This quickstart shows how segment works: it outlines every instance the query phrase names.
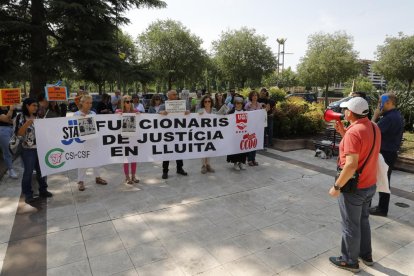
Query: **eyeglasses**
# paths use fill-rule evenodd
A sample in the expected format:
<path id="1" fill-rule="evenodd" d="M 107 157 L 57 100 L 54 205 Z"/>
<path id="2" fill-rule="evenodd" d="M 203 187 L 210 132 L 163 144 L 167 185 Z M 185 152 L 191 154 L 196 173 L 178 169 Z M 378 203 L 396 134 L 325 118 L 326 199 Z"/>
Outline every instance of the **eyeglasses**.
<path id="1" fill-rule="evenodd" d="M 129 100 L 126 101 L 123 102 L 127 104 L 131 103 L 131 101 Z"/>
<path id="2" fill-rule="evenodd" d="M 205 100 L 204 103 L 211 103 L 211 101 L 209 100 Z"/>

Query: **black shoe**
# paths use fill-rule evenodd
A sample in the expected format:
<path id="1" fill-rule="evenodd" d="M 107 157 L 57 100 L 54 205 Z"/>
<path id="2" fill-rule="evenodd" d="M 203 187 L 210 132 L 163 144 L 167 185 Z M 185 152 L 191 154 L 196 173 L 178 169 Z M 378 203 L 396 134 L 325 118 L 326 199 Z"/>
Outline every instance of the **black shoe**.
<path id="1" fill-rule="evenodd" d="M 32 197 L 34 196 L 30 196 L 25 198 L 25 203 L 30 205 L 36 202 L 37 200 L 37 198 Z"/>
<path id="2" fill-rule="evenodd" d="M 373 257 L 359 257 L 365 265 L 370 266 L 372 266 L 374 263 L 373 259 L 371 258 Z"/>
<path id="3" fill-rule="evenodd" d="M 39 193 L 39 197 L 44 198 L 54 197 L 52 196 L 54 195 L 50 192 L 46 190 L 47 191 L 41 192 Z"/>
<path id="4" fill-rule="evenodd" d="M 374 207 L 373 207 L 369 209 L 370 216 L 371 215 L 376 216 L 380 216 L 387 217 L 387 213 L 382 211 L 378 206 Z"/>
<path id="5" fill-rule="evenodd" d="M 182 176 L 186 176 L 189 174 L 182 169 L 178 170 L 177 169 L 177 174 L 184 175 Z"/>
<path id="6" fill-rule="evenodd" d="M 339 268 L 347 270 L 355 273 L 360 272 L 359 264 L 358 263 L 354 264 L 349 264 L 343 260 L 342 261 L 342 257 L 330 257 L 329 259 L 331 263 Z"/>
<path id="7" fill-rule="evenodd" d="M 168 179 L 168 173 L 166 172 L 165 171 L 162 175 L 162 179 Z"/>

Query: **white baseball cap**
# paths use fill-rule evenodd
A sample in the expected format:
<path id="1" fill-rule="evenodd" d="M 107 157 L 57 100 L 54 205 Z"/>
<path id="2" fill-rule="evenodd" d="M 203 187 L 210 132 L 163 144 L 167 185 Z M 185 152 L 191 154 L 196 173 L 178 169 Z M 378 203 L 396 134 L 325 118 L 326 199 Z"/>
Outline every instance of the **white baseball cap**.
<path id="1" fill-rule="evenodd" d="M 369 109 L 368 102 L 364 99 L 361 97 L 353 97 L 353 98 L 346 102 L 341 103 L 340 106 L 342 108 L 346 108 L 356 114 L 361 115 L 366 115 L 369 113 Z"/>

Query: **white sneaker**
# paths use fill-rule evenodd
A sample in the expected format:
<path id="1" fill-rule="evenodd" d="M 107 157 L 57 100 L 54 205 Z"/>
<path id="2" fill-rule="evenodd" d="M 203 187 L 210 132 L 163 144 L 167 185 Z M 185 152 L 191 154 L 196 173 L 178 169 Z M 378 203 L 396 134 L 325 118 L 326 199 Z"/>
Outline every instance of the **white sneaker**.
<path id="1" fill-rule="evenodd" d="M 18 177 L 15 171 L 13 170 L 15 169 L 9 169 L 8 172 L 9 177 L 15 179 L 19 178 Z"/>
<path id="2" fill-rule="evenodd" d="M 245 165 L 244 164 L 240 162 L 239 165 L 240 170 L 246 170 Z"/>
<path id="3" fill-rule="evenodd" d="M 239 164 L 238 163 L 234 163 L 234 170 L 239 171 L 240 169 Z"/>

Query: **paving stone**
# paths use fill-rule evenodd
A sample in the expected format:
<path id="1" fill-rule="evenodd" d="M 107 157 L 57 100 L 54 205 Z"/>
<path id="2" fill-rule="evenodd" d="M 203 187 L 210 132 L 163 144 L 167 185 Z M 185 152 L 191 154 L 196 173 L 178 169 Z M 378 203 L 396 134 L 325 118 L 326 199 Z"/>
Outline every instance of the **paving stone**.
<path id="1" fill-rule="evenodd" d="M 261 276 L 274 275 L 274 272 L 262 261 L 258 257 L 254 255 L 250 255 L 224 265 L 225 270 L 229 272 L 234 276 L 236 275 L 245 276 Z"/>
<path id="2" fill-rule="evenodd" d="M 110 275 L 121 272 L 130 270 L 134 268 L 132 263 L 125 249 L 107 254 L 94 257 L 89 259 L 93 275 Z"/>
<path id="3" fill-rule="evenodd" d="M 88 275 L 92 275 L 90 269 L 88 260 L 84 260 L 80 261 L 53 268 L 47 270 L 47 275 L 50 276 L 76 276 L 83 275 L 87 276 Z"/>
<path id="4" fill-rule="evenodd" d="M 181 269 L 170 259 L 166 260 L 165 260 L 153 263 L 140 267 L 137 268 L 138 274 L 141 276 L 158 276 L 162 273 L 162 276 L 183 276 L 185 275 Z"/>
<path id="5" fill-rule="evenodd" d="M 137 247 L 127 248 L 127 251 L 135 267 L 140 267 L 145 265 L 163 260 L 169 258 L 169 255 L 160 241 L 155 241 L 150 243 L 145 243 L 138 246 Z"/>
<path id="6" fill-rule="evenodd" d="M 113 252 L 118 251 L 124 248 L 123 244 L 117 233 L 107 236 L 103 236 L 91 239 L 85 240 L 85 245 L 88 257 L 90 258 Z"/>
<path id="7" fill-rule="evenodd" d="M 304 261 L 300 257 L 295 254 L 287 247 L 283 245 L 279 245 L 277 246 L 273 246 L 259 252 L 256 252 L 255 255 L 269 267 L 275 272 L 277 273 L 296 265 L 301 263 Z"/>

